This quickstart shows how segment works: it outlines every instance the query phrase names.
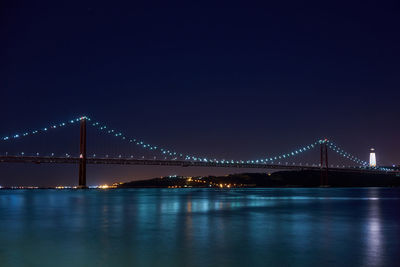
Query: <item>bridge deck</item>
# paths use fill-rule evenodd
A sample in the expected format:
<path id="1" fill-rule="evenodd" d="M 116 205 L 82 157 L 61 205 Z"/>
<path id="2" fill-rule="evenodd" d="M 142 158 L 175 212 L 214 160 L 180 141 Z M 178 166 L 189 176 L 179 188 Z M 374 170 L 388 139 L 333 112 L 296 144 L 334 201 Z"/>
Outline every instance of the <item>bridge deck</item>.
<path id="1" fill-rule="evenodd" d="M 321 170 L 320 166 L 281 164 L 264 164 L 242 163 L 232 163 L 224 162 L 226 163 L 204 162 L 192 161 L 170 160 L 154 160 L 144 159 L 122 158 L 86 158 L 86 164 L 100 164 L 107 165 L 105 164 L 124 165 L 138 165 L 161 166 L 197 167 L 233 168 L 253 168 L 271 170 Z M 32 156 L 0 156 L 0 162 L 7 163 L 34 163 L 38 164 L 45 163 L 70 164 L 78 164 L 80 159 L 77 157 L 54 157 Z M 333 167 L 328 170 L 335 171 L 361 172 L 368 173 L 398 173 L 398 170 L 386 171 L 374 169 L 355 167 Z"/>

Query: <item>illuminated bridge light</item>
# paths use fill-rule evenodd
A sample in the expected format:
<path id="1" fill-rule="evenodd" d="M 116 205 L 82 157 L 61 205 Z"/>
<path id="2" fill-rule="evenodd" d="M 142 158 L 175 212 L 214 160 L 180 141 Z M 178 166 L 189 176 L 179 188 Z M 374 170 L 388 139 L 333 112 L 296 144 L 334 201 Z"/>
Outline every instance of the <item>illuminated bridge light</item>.
<path id="1" fill-rule="evenodd" d="M 232 160 L 228 161 L 223 159 L 223 163 L 237 163 L 241 162 L 252 163 L 257 163 L 271 162 L 274 160 L 296 156 L 313 148 L 315 148 L 318 143 L 326 143 L 331 149 L 342 157 L 349 159 L 359 164 L 366 166 L 368 165 L 368 163 L 344 151 L 335 144 L 327 139 L 320 139 L 315 142 L 292 151 L 291 152 L 270 157 L 271 158 L 265 157 L 260 159 L 248 160 L 241 159 L 236 161 Z M 177 156 L 185 160 L 190 160 L 204 162 L 221 162 L 216 159 L 211 160 L 206 157 L 198 155 L 190 155 L 172 150 L 168 150 L 149 144 L 145 143 L 142 141 L 131 138 L 130 139 L 121 132 L 111 128 L 108 133 L 123 140 L 136 145 L 148 151 L 158 150 L 160 154 L 168 155 L 168 157 L 176 157 Z M 86 116 L 81 116 L 69 121 L 56 124 L 49 124 L 50 126 L 38 130 L 28 131 L 23 134 L 17 134 L 3 137 L 0 140 L 5 141 L 9 139 L 21 138 L 27 136 L 29 133 L 34 134 L 47 132 L 48 130 L 67 125 L 77 122 L 85 119 L 92 120 Z M 97 122 L 88 124 L 88 125 L 92 126 L 98 130 L 102 131 L 108 128 L 106 125 L 96 121 Z"/>

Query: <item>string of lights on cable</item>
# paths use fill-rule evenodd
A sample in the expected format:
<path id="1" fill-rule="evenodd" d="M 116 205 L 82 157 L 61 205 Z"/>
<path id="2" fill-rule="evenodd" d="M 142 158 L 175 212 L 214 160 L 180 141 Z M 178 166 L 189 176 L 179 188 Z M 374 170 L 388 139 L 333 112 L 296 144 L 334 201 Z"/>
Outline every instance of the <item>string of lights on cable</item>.
<path id="1" fill-rule="evenodd" d="M 321 141 L 318 141 L 294 150 L 290 152 L 275 156 L 252 160 L 233 160 L 219 159 L 186 154 L 170 149 L 163 148 L 159 146 L 150 144 L 136 138 L 132 138 L 125 135 L 121 132 L 109 127 L 102 123 L 98 122 L 94 122 L 90 124 L 90 125 L 103 132 L 120 139 L 141 147 L 141 148 L 146 149 L 152 151 L 160 151 L 164 155 L 172 157 L 179 158 L 185 160 L 190 160 L 203 162 L 226 163 L 241 163 L 262 164 L 273 163 L 278 160 L 284 160 L 298 155 L 314 148 Z"/>
<path id="2" fill-rule="evenodd" d="M 136 138 L 131 138 L 127 136 L 120 131 L 118 131 L 104 124 L 97 121 L 93 122 L 93 120 L 86 116 L 82 116 L 73 119 L 57 123 L 50 124 L 46 127 L 39 128 L 34 130 L 30 130 L 2 137 L 0 140 L 5 141 L 22 138 L 31 135 L 42 134 L 52 130 L 70 126 L 85 119 L 90 123 L 87 124 L 98 130 L 109 135 L 120 139 L 140 147 L 149 151 L 156 151 L 165 156 L 171 157 L 173 159 L 178 159 L 188 161 L 213 162 L 214 163 L 240 163 L 263 164 L 273 164 L 278 161 L 286 160 L 289 158 L 297 156 L 305 152 L 316 148 L 320 144 L 325 142 L 328 147 L 343 157 L 363 166 L 368 166 L 367 162 L 360 159 L 345 151 L 332 142 L 326 139 L 321 139 L 309 144 L 296 149 L 288 153 L 279 154 L 279 155 L 250 160 L 230 160 L 205 157 L 191 154 L 187 154 L 155 145 L 153 145 Z"/>
<path id="3" fill-rule="evenodd" d="M 67 127 L 80 121 L 83 119 L 88 119 L 86 120 L 90 121 L 90 118 L 83 116 L 77 118 L 62 122 L 50 124 L 46 127 L 38 128 L 34 130 L 30 130 L 22 131 L 22 132 L 7 136 L 2 137 L 0 140 L 5 141 L 10 140 L 17 139 L 31 135 L 35 135 L 45 133 L 51 130 L 57 129 L 58 128 Z"/>

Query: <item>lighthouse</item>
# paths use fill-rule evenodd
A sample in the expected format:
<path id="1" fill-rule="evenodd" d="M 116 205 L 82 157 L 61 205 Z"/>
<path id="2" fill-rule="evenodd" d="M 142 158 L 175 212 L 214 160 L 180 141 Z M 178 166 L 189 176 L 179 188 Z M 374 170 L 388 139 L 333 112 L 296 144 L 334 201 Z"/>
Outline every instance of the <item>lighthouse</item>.
<path id="1" fill-rule="evenodd" d="M 375 150 L 376 149 L 372 148 L 370 150 L 370 158 L 369 163 L 370 167 L 376 167 L 376 159 Z"/>

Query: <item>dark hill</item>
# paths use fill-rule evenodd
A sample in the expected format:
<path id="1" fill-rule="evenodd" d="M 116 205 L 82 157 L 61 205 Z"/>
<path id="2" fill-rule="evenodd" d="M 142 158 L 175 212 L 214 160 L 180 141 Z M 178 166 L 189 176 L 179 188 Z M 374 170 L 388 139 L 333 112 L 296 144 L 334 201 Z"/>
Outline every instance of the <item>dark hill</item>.
<path id="1" fill-rule="evenodd" d="M 119 188 L 146 187 L 224 187 L 254 187 L 316 187 L 320 186 L 321 174 L 319 171 L 282 171 L 270 174 L 262 173 L 253 173 L 233 174 L 225 176 L 214 176 L 189 178 L 183 177 L 172 177 L 156 178 L 148 180 L 134 181 L 122 184 Z M 387 187 L 400 186 L 400 177 L 387 174 L 370 174 L 351 172 L 338 172 L 330 171 L 328 177 L 328 185 L 332 187 Z"/>

